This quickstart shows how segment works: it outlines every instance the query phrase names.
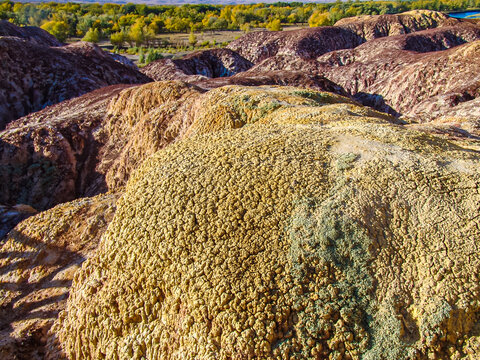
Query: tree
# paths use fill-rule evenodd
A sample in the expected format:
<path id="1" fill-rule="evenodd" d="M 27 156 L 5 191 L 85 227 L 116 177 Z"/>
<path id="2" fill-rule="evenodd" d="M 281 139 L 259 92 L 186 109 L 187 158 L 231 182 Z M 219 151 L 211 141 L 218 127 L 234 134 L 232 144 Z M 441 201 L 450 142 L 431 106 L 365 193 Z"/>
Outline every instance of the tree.
<path id="1" fill-rule="evenodd" d="M 143 18 L 139 18 L 130 28 L 130 30 L 128 34 L 131 41 L 135 42 L 136 46 L 140 46 L 144 43 L 145 39 L 145 33 L 144 29 L 146 26 L 145 27 L 145 22 Z"/>
<path id="2" fill-rule="evenodd" d="M 163 57 L 160 52 L 160 51 L 153 49 L 150 48 L 147 53 L 147 55 L 145 59 L 145 63 L 148 64 L 153 61 L 158 60 L 163 58 Z"/>
<path id="3" fill-rule="evenodd" d="M 6 20 L 14 16 L 13 11 L 13 3 L 10 1 L 3 1 L 1 2 L 0 3 L 0 19 L 4 19 Z"/>
<path id="4" fill-rule="evenodd" d="M 197 42 L 197 38 L 194 33 L 193 31 L 192 31 L 189 36 L 189 44 L 194 47 Z"/>
<path id="5" fill-rule="evenodd" d="M 100 37 L 99 30 L 90 28 L 85 35 L 82 40 L 83 41 L 91 42 L 94 43 L 98 43 L 100 39 Z"/>
<path id="6" fill-rule="evenodd" d="M 314 27 L 327 26 L 332 25 L 332 22 L 328 13 L 324 13 L 317 11 L 315 11 L 311 16 L 308 21 L 310 27 Z"/>
<path id="7" fill-rule="evenodd" d="M 250 32 L 250 24 L 248 23 L 246 24 L 242 24 L 244 25 L 240 26 L 240 29 L 246 33 Z"/>
<path id="8" fill-rule="evenodd" d="M 281 23 L 280 19 L 275 19 L 266 24 L 266 28 L 270 31 L 281 31 L 282 29 Z"/>
<path id="9" fill-rule="evenodd" d="M 64 42 L 68 36 L 70 30 L 68 24 L 63 21 L 56 21 L 52 20 L 47 22 L 40 27 L 44 30 L 45 30 L 56 37 L 60 42 Z"/>
<path id="10" fill-rule="evenodd" d="M 123 46 L 124 42 L 126 41 L 126 37 L 124 33 L 122 32 L 116 32 L 112 34 L 111 33 L 110 41 L 114 46 L 119 47 L 119 48 Z"/>

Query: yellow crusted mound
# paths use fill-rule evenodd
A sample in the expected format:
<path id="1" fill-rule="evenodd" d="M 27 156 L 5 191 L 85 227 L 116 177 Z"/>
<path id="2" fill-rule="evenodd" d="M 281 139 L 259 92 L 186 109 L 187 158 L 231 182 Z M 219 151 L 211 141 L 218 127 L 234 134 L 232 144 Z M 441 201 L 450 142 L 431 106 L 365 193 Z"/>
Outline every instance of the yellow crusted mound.
<path id="1" fill-rule="evenodd" d="M 66 354 L 72 359 L 254 359 L 454 359 L 479 357 L 479 261 L 477 244 L 479 230 L 480 176 L 478 154 L 453 143 L 385 122 L 359 119 L 325 124 L 253 124 L 240 129 L 199 136 L 174 144 L 150 157 L 131 178 L 99 250 L 76 274 L 66 311 L 61 313 L 55 327 Z M 292 115 L 292 123 L 300 122 Z"/>
<path id="2" fill-rule="evenodd" d="M 314 123 L 321 124 L 341 120 L 358 119 L 358 116 L 368 116 L 394 122 L 394 118 L 367 107 L 361 106 L 350 99 L 340 95 L 295 87 L 281 86 L 260 86 L 256 87 L 236 86 L 226 86 L 211 90 L 198 99 L 193 108 L 192 114 L 193 118 L 192 123 L 185 135 L 189 136 L 203 134 L 225 129 L 232 129 L 239 128 L 247 124 L 262 123 Z"/>

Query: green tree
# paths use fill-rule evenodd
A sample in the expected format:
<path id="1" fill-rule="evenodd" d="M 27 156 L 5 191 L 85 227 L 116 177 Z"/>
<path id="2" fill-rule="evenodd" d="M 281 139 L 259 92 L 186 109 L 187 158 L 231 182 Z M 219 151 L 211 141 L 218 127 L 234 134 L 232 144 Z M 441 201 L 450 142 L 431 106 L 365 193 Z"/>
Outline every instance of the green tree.
<path id="1" fill-rule="evenodd" d="M 197 42 L 197 38 L 194 33 L 193 31 L 192 31 L 189 36 L 189 44 L 194 47 Z"/>
<path id="2" fill-rule="evenodd" d="M 110 42 L 115 46 L 121 48 L 126 40 L 126 37 L 124 33 L 122 32 L 116 32 L 110 35 Z"/>
<path id="3" fill-rule="evenodd" d="M 44 30 L 45 30 L 56 37 L 60 42 L 64 42 L 67 38 L 69 33 L 70 28 L 69 28 L 68 24 L 63 21 L 56 21 L 52 20 L 47 22 L 40 27 Z"/>
<path id="4" fill-rule="evenodd" d="M 275 19 L 266 24 L 266 28 L 270 31 L 281 31 L 282 29 L 281 23 L 280 19 Z"/>
<path id="5" fill-rule="evenodd" d="M 99 31 L 96 27 L 95 29 L 90 28 L 82 39 L 82 41 L 85 41 L 94 43 L 98 43 L 100 39 L 100 36 Z"/>
<path id="6" fill-rule="evenodd" d="M 163 57 L 160 52 L 160 51 L 150 48 L 147 53 L 147 55 L 145 59 L 145 63 L 148 64 L 153 61 L 158 60 L 163 58 Z"/>

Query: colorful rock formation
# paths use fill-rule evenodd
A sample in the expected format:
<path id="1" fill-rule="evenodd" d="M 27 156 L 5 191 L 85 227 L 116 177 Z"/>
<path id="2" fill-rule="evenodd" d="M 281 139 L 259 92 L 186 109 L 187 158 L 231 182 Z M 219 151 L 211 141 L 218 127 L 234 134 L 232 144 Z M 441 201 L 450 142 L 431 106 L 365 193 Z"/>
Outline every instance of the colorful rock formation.
<path id="1" fill-rule="evenodd" d="M 479 44 L 480 28 L 475 23 L 451 19 L 440 13 L 420 11 L 403 14 L 344 19 L 333 27 L 287 32 L 249 34 L 233 43 L 230 50 L 218 49 L 196 53 L 179 60 L 157 62 L 143 70 L 155 80 L 174 76 L 182 80 L 107 86 L 10 122 L 0 137 L 0 357 L 38 359 L 271 359 L 416 360 L 439 359 L 472 360 L 480 358 L 480 262 L 478 251 L 480 184 Z M 0 37 L 0 44 L 37 49 L 47 56 L 40 70 L 51 69 L 50 53 L 60 57 L 53 74 L 75 56 L 71 63 L 85 69 L 94 62 L 95 87 L 111 83 L 148 81 L 130 64 L 121 65 L 94 46 L 82 44 L 54 48 L 41 45 L 34 30 L 24 29 L 15 37 Z M 0 23 L 0 32 L 17 30 Z M 17 71 L 7 65 L 5 72 L 9 77 Z M 16 52 L 8 47 L 0 56 Z M 28 86 L 32 68 L 25 72 Z"/>
<path id="2" fill-rule="evenodd" d="M 139 84 L 151 81 L 148 77 L 140 73 L 137 69 L 130 66 L 126 66 L 108 53 L 91 43 L 80 43 L 59 47 L 50 47 L 51 42 L 42 43 L 43 38 L 31 40 L 31 37 L 0 36 L 0 77 L 2 81 L 0 85 L 0 130 L 4 128 L 9 122 L 34 111 L 42 109 L 47 106 L 75 97 L 105 86 L 116 84 Z"/>

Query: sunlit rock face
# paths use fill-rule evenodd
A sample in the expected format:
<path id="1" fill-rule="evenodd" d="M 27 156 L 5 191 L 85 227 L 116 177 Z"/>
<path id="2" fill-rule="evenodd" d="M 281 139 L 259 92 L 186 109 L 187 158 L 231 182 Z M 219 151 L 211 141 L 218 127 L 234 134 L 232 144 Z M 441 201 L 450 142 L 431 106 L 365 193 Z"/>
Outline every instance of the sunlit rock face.
<path id="1" fill-rule="evenodd" d="M 115 205 L 118 194 L 110 193 L 91 198 L 80 199 L 59 205 L 51 209 L 29 217 L 14 228 L 0 243 L 0 295 L 0 357 L 4 359 L 26 358 L 31 359 L 56 359 L 63 358 L 53 335 L 49 331 L 60 310 L 64 309 L 73 277 L 80 267 L 83 261 L 95 251 L 102 235 L 115 212 Z M 30 209 L 17 206 L 15 210 L 26 212 Z"/>
<path id="2" fill-rule="evenodd" d="M 379 115 L 345 117 L 350 110 L 345 104 L 328 105 L 333 114 L 346 111 L 344 117 L 303 117 L 303 112 L 283 110 L 238 129 L 193 136 L 151 156 L 132 176 L 100 248 L 75 277 L 67 307 L 55 327 L 68 358 L 244 358 L 328 358 L 375 359 L 444 358 L 478 349 L 478 335 L 474 332 L 479 320 L 479 271 L 475 235 L 478 228 L 479 158 L 477 152 L 431 135 L 392 124 Z"/>

